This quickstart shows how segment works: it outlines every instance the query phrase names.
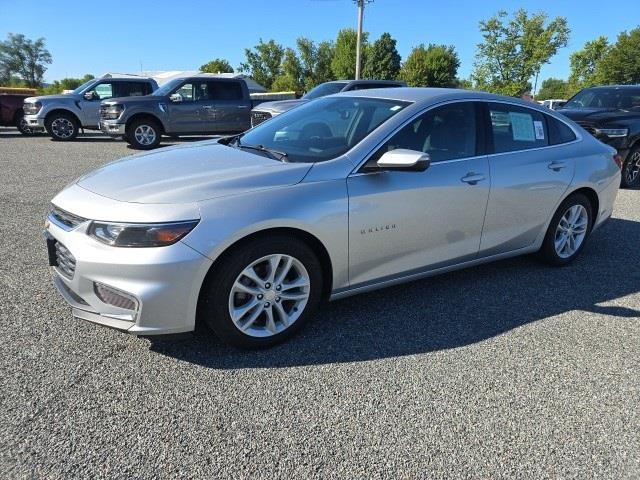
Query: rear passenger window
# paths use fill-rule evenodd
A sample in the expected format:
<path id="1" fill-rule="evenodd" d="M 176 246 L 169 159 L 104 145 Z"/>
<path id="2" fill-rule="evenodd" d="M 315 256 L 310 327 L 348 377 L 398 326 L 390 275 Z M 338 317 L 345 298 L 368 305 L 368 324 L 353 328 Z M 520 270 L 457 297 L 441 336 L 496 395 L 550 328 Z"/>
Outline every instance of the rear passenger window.
<path id="1" fill-rule="evenodd" d="M 501 153 L 542 147 L 550 145 L 544 117 L 542 113 L 523 107 L 512 105 L 489 103 L 489 109 L 494 149 L 494 153 Z"/>
<path id="2" fill-rule="evenodd" d="M 212 98 L 218 100 L 243 100 L 243 93 L 241 85 L 237 82 L 210 82 L 210 88 L 213 88 L 213 93 Z"/>
<path id="3" fill-rule="evenodd" d="M 554 118 L 549 116 L 546 116 L 549 134 L 549 141 L 551 145 L 555 145 L 559 144 L 566 143 L 576 140 L 576 136 L 570 127 L 568 127 L 565 123 Z"/>
<path id="4" fill-rule="evenodd" d="M 149 83 L 145 82 L 119 82 L 116 86 L 118 91 L 116 95 L 120 97 L 135 96 L 140 96 L 147 95 L 152 92 Z"/>

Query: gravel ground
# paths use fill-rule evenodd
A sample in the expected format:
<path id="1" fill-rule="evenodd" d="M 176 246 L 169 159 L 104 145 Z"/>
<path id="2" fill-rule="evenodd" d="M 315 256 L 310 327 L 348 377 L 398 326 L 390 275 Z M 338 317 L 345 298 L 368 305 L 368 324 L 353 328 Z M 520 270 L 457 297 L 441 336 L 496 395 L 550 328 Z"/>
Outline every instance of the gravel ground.
<path id="1" fill-rule="evenodd" d="M 565 269 L 551 269 L 526 256 L 354 297 L 327 305 L 303 333 L 288 343 L 266 351 L 242 352 L 225 347 L 205 331 L 183 340 L 152 342 L 75 320 L 51 284 L 42 237 L 43 219 L 50 199 L 73 178 L 110 160 L 133 153 L 124 143 L 94 135 L 66 144 L 51 142 L 47 137 L 25 138 L 8 129 L 0 129 L 0 257 L 0 466 L 1 478 L 447 478 L 616 478 L 640 478 L 640 191 L 620 191 L 613 219 L 594 235 L 579 260 Z"/>

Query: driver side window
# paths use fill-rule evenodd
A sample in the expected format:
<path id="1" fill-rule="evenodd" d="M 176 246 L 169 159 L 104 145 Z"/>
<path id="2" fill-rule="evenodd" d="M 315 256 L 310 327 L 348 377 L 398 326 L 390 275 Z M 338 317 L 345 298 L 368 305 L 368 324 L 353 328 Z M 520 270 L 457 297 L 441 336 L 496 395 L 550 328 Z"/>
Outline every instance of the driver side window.
<path id="1" fill-rule="evenodd" d="M 103 100 L 113 97 L 113 83 L 101 83 L 93 89 L 95 99 Z"/>

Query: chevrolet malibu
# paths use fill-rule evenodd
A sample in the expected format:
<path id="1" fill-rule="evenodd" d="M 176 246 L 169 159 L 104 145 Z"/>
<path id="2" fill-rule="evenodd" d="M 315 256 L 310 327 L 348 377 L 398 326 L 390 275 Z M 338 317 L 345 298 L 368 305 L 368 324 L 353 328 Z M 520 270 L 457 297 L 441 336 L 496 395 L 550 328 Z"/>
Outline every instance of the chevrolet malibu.
<path id="1" fill-rule="evenodd" d="M 565 266 L 579 255 L 591 233 L 610 217 L 620 181 L 619 159 L 612 148 L 600 142 L 566 118 L 540 106 L 511 98 L 462 90 L 400 88 L 349 92 L 314 100 L 240 135 L 175 147 L 121 159 L 96 170 L 71 183 L 52 200 L 45 233 L 54 284 L 72 308 L 75 317 L 142 336 L 192 331 L 198 321 L 208 325 L 224 342 L 243 347 L 264 347 L 288 338 L 310 319 L 321 302 L 499 259 L 535 252 L 551 266 Z"/>

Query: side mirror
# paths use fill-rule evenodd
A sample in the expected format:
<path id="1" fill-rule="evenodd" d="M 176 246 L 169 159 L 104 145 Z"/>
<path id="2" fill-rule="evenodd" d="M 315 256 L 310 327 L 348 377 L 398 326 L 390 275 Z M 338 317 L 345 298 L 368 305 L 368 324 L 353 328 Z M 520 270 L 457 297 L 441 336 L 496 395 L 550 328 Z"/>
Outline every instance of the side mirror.
<path id="1" fill-rule="evenodd" d="M 426 170 L 430 165 L 430 156 L 423 152 L 405 149 L 397 149 L 384 153 L 377 162 L 377 166 L 382 169 L 388 170 L 407 171 L 414 171 L 421 172 Z"/>
<path id="2" fill-rule="evenodd" d="M 95 100 L 97 97 L 97 95 L 95 91 L 93 89 L 92 91 L 86 92 L 83 95 L 86 100 L 91 101 Z"/>
<path id="3" fill-rule="evenodd" d="M 173 103 L 178 103 L 183 101 L 182 97 L 180 94 L 174 93 L 169 98 L 169 100 Z"/>

